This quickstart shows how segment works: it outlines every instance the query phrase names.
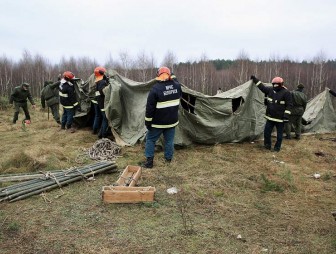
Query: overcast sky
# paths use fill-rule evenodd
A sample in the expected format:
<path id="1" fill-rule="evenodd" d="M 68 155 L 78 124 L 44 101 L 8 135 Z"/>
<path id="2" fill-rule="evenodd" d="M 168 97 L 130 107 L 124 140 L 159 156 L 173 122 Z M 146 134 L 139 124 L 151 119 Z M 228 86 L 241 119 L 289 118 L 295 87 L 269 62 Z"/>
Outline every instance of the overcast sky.
<path id="1" fill-rule="evenodd" d="M 322 52 L 327 59 L 336 59 L 336 0 L 330 0 L 215 0 L 174 0 L 168 1 L 146 0 L 0 0 L 1 15 L 0 20 L 0 54 L 16 60 L 20 59 L 24 50 L 28 50 L 32 55 L 39 54 L 56 63 L 63 57 L 87 57 L 97 60 L 99 64 L 104 64 L 110 55 L 118 61 L 120 52 L 126 52 L 134 58 L 141 52 L 154 56 L 159 64 L 168 51 L 173 52 L 179 61 L 199 60 L 203 54 L 209 59 L 234 59 L 244 50 L 252 60 L 267 60 L 273 57 L 288 57 L 293 60 L 310 60 Z"/>

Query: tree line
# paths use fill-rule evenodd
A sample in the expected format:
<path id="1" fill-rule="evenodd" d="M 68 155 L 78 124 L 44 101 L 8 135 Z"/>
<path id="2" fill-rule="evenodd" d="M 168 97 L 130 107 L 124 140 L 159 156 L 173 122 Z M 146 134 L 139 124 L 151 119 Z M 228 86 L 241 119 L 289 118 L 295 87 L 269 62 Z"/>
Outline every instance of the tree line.
<path id="1" fill-rule="evenodd" d="M 284 79 L 286 87 L 292 91 L 300 83 L 304 84 L 307 95 L 310 99 L 321 92 L 327 87 L 334 90 L 336 87 L 334 80 L 336 80 L 336 60 L 331 60 L 327 59 L 323 52 L 319 52 L 314 58 L 309 61 L 295 61 L 288 58 L 272 57 L 267 60 L 251 60 L 246 52 L 241 51 L 235 60 L 218 59 L 210 61 L 204 53 L 199 59 L 182 62 L 178 62 L 175 54 L 170 51 L 167 52 L 160 66 L 154 56 L 141 51 L 135 58 L 124 51 L 119 53 L 116 59 L 109 55 L 103 66 L 108 69 L 113 69 L 123 76 L 136 81 L 143 82 L 150 80 L 155 77 L 157 68 L 162 65 L 167 66 L 173 71 L 177 78 L 181 83 L 194 90 L 209 95 L 214 95 L 219 87 L 225 91 L 242 84 L 249 80 L 252 73 L 262 81 L 268 83 L 276 76 L 280 76 Z M 86 80 L 93 72 L 94 68 L 99 65 L 96 60 L 86 57 L 74 58 L 76 57 L 63 58 L 57 63 L 52 63 L 46 58 L 38 54 L 33 56 L 29 51 L 25 50 L 19 60 L 15 61 L 5 55 L 0 58 L 0 97 L 8 97 L 14 87 L 27 81 L 31 86 L 31 92 L 34 97 L 38 97 L 45 81 L 56 81 L 58 75 L 67 70 L 72 71 L 76 77 Z"/>

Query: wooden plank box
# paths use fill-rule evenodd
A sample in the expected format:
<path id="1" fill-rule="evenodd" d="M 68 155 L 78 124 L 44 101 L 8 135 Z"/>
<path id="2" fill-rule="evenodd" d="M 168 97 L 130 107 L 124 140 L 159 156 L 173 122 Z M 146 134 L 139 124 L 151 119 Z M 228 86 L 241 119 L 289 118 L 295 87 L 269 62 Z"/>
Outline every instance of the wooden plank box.
<path id="1" fill-rule="evenodd" d="M 154 200 L 154 195 L 156 190 L 155 187 L 136 187 L 116 186 L 104 186 L 102 190 L 102 198 L 104 203 L 132 203 L 149 202 L 153 202 Z"/>
<path id="2" fill-rule="evenodd" d="M 116 182 L 118 186 L 127 186 L 132 187 L 136 185 L 141 175 L 141 168 L 140 166 L 136 166 L 128 165 L 125 169 L 122 174 Z"/>

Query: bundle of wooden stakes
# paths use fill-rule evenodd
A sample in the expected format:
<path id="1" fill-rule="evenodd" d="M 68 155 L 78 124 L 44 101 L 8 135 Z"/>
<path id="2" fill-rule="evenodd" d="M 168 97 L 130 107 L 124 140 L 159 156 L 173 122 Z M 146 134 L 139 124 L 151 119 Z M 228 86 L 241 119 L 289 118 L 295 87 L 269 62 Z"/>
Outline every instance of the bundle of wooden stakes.
<path id="1" fill-rule="evenodd" d="M 59 188 L 63 186 L 83 179 L 87 179 L 96 175 L 104 172 L 117 170 L 117 164 L 113 161 L 100 161 L 93 164 L 75 168 L 67 170 L 59 171 L 55 173 L 48 172 L 44 177 L 42 177 L 6 187 L 0 189 L 0 202 L 5 201 L 13 202 L 35 195 L 48 191 L 52 189 Z"/>

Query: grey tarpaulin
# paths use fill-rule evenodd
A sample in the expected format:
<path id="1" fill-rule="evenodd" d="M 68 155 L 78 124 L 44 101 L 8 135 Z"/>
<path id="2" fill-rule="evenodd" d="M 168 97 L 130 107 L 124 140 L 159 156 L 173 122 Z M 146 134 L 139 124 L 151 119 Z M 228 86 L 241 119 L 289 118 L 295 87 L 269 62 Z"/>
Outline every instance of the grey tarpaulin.
<path id="1" fill-rule="evenodd" d="M 265 114 L 264 95 L 251 80 L 241 85 L 217 95 L 213 96 L 208 96 L 190 89 L 182 84 L 183 97 L 179 109 L 179 124 L 176 129 L 176 133 L 174 141 L 176 145 L 188 145 L 193 143 L 210 144 L 232 142 L 251 141 L 259 137 L 263 132 L 265 121 Z M 120 145 L 133 145 L 144 139 L 147 131 L 144 123 L 146 102 L 149 90 L 155 82 L 154 79 L 147 82 L 138 82 L 125 78 L 113 70 L 109 70 L 108 73 L 110 77 L 110 85 L 104 89 L 105 95 L 105 111 L 117 143 Z M 304 117 L 310 123 L 304 127 L 304 131 L 320 131 L 335 130 L 336 114 L 331 102 L 330 94 L 324 92 L 309 102 Z M 87 113 L 89 109 L 89 98 L 94 95 L 94 75 L 92 74 L 87 82 L 82 82 L 81 87 L 85 109 L 81 105 L 83 114 Z M 315 112 L 314 108 L 322 103 L 319 96 L 322 96 L 327 106 L 322 106 L 321 116 L 310 112 Z M 315 99 L 320 102 L 314 102 Z M 320 122 L 321 118 L 325 120 Z M 317 117 L 318 119 L 312 120 Z"/>
<path id="2" fill-rule="evenodd" d="M 259 136 L 262 132 L 265 121 L 264 116 L 265 111 L 264 100 L 264 96 L 252 82 L 249 81 L 242 85 L 230 90 L 214 96 L 209 96 L 192 90 L 182 86 L 183 96 L 179 110 L 179 119 L 180 123 L 176 129 L 175 144 L 182 145 L 187 145 L 193 143 L 213 144 L 227 142 L 237 142 L 245 140 L 252 140 Z M 106 87 L 104 91 L 106 96 L 105 101 L 105 108 L 109 123 L 113 128 L 120 139 L 129 145 L 133 145 L 140 140 L 144 139 L 146 133 L 146 129 L 144 123 L 146 102 L 149 90 L 155 82 L 154 79 L 143 83 L 133 81 L 121 76 L 114 71 L 109 71 L 111 86 Z M 94 87 L 94 78 L 93 74 L 86 83 L 86 87 Z"/>
<path id="3" fill-rule="evenodd" d="M 335 131 L 336 129 L 336 124 L 335 97 L 330 94 L 328 87 L 326 89 L 308 102 L 306 110 L 303 116 L 303 122 L 305 123 L 304 128 L 304 132 L 315 132 L 319 133 Z"/>

